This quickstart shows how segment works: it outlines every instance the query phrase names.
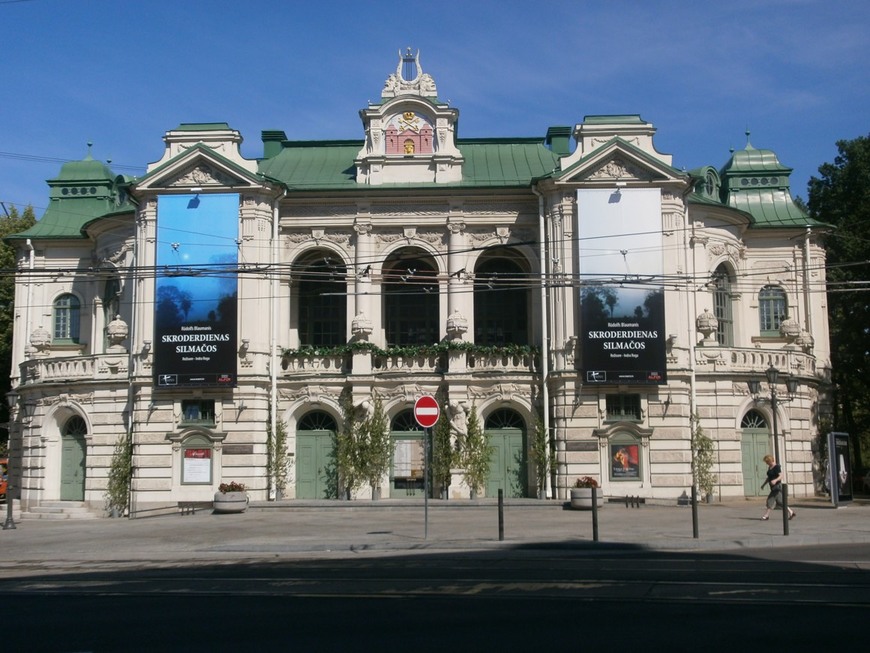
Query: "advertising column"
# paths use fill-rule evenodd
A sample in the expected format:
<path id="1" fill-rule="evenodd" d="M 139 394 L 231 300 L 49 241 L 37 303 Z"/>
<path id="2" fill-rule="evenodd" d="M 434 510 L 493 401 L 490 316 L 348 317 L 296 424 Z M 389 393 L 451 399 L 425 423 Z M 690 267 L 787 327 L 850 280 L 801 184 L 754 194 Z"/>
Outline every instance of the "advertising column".
<path id="1" fill-rule="evenodd" d="M 154 384 L 160 388 L 205 386 L 232 387 L 236 385 L 237 343 L 237 291 L 239 194 L 197 194 L 164 196 L 158 198 L 156 261 L 156 285 L 154 365 Z"/>

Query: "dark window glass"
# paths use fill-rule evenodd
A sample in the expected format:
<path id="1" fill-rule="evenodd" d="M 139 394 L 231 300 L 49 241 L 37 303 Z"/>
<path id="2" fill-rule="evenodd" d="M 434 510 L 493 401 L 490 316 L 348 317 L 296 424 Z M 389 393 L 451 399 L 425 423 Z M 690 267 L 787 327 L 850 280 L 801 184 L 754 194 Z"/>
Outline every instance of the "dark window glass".
<path id="1" fill-rule="evenodd" d="M 474 340 L 476 344 L 485 345 L 518 344 L 525 345 L 529 344 L 528 329 L 528 295 L 527 274 L 514 262 L 505 258 L 494 258 L 482 262 L 475 270 L 474 316 L 475 328 Z"/>
<path id="2" fill-rule="evenodd" d="M 726 266 L 720 264 L 714 272 L 712 279 L 714 286 L 713 292 L 714 308 L 714 314 L 718 322 L 717 339 L 721 346 L 733 346 L 733 334 L 732 291 L 732 284 Z"/>
<path id="3" fill-rule="evenodd" d="M 606 397 L 606 406 L 607 420 L 620 420 L 641 421 L 641 399 L 639 394 L 608 394 Z"/>
<path id="4" fill-rule="evenodd" d="M 388 262 L 384 269 L 383 296 L 387 346 L 430 345 L 439 342 L 439 288 L 436 269 L 432 262 L 422 257 L 397 256 Z"/>
<path id="5" fill-rule="evenodd" d="M 67 341 L 78 343 L 80 335 L 80 317 L 81 313 L 79 300 L 75 295 L 69 294 L 65 294 L 58 297 L 55 301 L 53 306 L 54 318 L 54 341 Z"/>
<path id="6" fill-rule="evenodd" d="M 781 288 L 777 286 L 765 286 L 761 291 L 759 295 L 759 306 L 760 332 L 762 336 L 778 336 L 780 324 L 787 318 L 787 300 L 785 291 Z"/>
<path id="7" fill-rule="evenodd" d="M 299 280 L 298 306 L 300 344 L 304 346 L 335 346 L 347 342 L 347 297 L 346 268 L 327 256 L 303 264 L 301 268 L 295 275 Z"/>

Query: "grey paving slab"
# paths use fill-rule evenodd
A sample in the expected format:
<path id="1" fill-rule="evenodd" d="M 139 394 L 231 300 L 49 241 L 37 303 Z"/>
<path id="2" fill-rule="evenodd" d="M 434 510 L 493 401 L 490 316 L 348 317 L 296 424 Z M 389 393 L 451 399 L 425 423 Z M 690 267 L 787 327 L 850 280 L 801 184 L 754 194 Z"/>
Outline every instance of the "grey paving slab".
<path id="1" fill-rule="evenodd" d="M 565 509 L 560 501 L 508 501 L 503 511 L 504 539 L 500 541 L 497 502 L 430 502 L 427 521 L 423 502 L 286 502 L 282 504 L 254 504 L 243 514 L 217 514 L 202 509 L 191 515 L 170 514 L 149 517 L 79 521 L 21 521 L 14 530 L 0 531 L 0 573 L 25 565 L 45 566 L 57 562 L 136 564 L 145 561 L 210 562 L 319 555 L 356 555 L 363 553 L 428 552 L 509 548 L 583 550 L 626 547 L 659 550 L 720 550 L 833 543 L 870 542 L 870 503 L 858 502 L 837 509 L 822 500 L 808 499 L 791 503 L 798 515 L 789 524 L 789 535 L 784 537 L 780 512 L 773 513 L 769 521 L 761 521 L 762 501 L 744 501 L 698 506 L 698 538 L 693 537 L 692 507 L 652 505 L 626 508 L 623 504 L 606 504 L 598 513 L 599 541 L 593 541 L 592 512 Z"/>

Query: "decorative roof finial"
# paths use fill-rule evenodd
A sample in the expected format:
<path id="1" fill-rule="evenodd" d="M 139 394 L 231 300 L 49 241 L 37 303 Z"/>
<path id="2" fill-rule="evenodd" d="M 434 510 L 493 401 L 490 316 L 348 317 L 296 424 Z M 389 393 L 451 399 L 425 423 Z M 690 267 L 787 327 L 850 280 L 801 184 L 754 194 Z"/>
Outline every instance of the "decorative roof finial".
<path id="1" fill-rule="evenodd" d="M 746 139 L 746 145 L 745 149 L 750 150 L 750 149 L 754 149 L 750 141 L 750 133 L 751 133 L 748 127 L 747 127 L 745 131 Z"/>

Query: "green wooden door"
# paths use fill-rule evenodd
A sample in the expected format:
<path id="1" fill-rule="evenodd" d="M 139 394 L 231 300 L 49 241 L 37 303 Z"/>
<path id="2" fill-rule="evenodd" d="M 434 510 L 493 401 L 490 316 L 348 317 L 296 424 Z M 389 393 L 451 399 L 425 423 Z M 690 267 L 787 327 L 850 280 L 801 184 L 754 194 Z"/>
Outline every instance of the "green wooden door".
<path id="1" fill-rule="evenodd" d="M 303 416 L 297 424 L 296 443 L 296 499 L 315 499 L 338 498 L 337 472 L 333 453 L 337 424 L 332 416 L 322 411 L 311 411 Z"/>
<path id="2" fill-rule="evenodd" d="M 741 425 L 741 454 L 744 492 L 744 496 L 759 496 L 767 494 L 767 490 L 761 488 L 761 484 L 766 480 L 767 465 L 762 460 L 764 456 L 770 452 L 770 434 L 768 430 L 766 421 L 762 415 L 753 409 L 744 418 Z"/>
<path id="3" fill-rule="evenodd" d="M 86 445 L 83 433 L 63 433 L 62 438 L 60 499 L 64 501 L 83 501 L 85 497 L 86 463 Z"/>
<path id="4" fill-rule="evenodd" d="M 522 430 L 508 428 L 486 431 L 492 451 L 490 462 L 490 472 L 485 487 L 486 497 L 497 498 L 499 489 L 504 489 L 504 497 L 527 497 L 527 464 L 524 445 L 524 434 Z"/>
<path id="5" fill-rule="evenodd" d="M 296 450 L 296 499 L 318 499 L 335 498 L 336 484 L 334 479 L 333 448 L 334 436 L 331 431 L 298 431 L 297 435 Z"/>

